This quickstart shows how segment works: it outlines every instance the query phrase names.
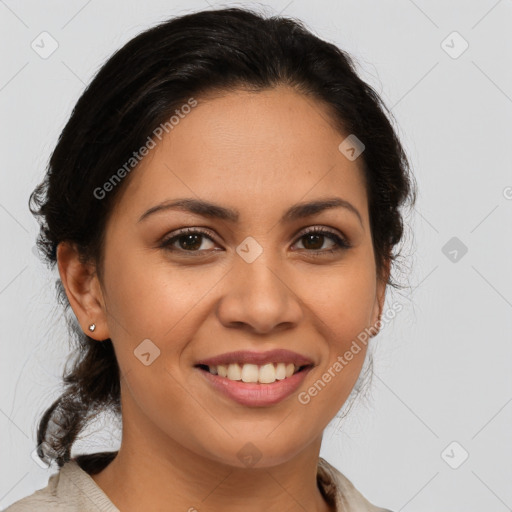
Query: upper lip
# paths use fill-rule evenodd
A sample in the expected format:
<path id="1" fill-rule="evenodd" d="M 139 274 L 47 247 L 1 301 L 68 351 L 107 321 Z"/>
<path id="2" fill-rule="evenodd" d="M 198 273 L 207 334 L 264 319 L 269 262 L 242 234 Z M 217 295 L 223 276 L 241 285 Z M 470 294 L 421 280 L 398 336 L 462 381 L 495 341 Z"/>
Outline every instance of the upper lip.
<path id="1" fill-rule="evenodd" d="M 307 357 L 292 351 L 284 349 L 276 349 L 264 352 L 248 351 L 237 351 L 223 354 L 199 361 L 196 365 L 216 366 L 221 365 L 228 365 L 233 363 L 262 365 L 270 363 L 292 363 L 297 366 L 313 365 L 313 361 Z"/>

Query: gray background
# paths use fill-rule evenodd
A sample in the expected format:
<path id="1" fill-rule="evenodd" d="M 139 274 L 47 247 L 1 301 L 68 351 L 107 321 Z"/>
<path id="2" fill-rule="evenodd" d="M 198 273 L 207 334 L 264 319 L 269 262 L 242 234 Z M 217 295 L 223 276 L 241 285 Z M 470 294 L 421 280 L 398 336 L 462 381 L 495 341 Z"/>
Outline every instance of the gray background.
<path id="1" fill-rule="evenodd" d="M 410 290 L 388 293 L 388 305 L 398 301 L 404 308 L 373 341 L 375 372 L 369 400 L 359 400 L 344 423 L 334 420 L 326 430 L 321 455 L 341 470 L 370 501 L 396 511 L 512 511 L 512 269 L 512 137 L 512 4 L 511 0 L 453 1 L 383 1 L 283 0 L 264 4 L 266 13 L 281 13 L 301 19 L 319 36 L 337 44 L 356 58 L 361 76 L 377 89 L 393 112 L 419 186 L 417 209 L 409 216 L 403 282 L 410 284 Z M 42 177 L 49 156 L 76 100 L 99 67 L 118 47 L 149 26 L 172 15 L 216 6 L 255 5 L 251 2 L 78 0 L 48 2 L 0 0 L 0 33 L 2 56 L 0 71 L 1 146 L 0 186 L 0 324 L 2 337 L 0 419 L 0 508 L 46 485 L 53 468 L 41 468 L 31 457 L 37 419 L 58 395 L 62 370 L 68 351 L 65 323 L 54 296 L 54 277 L 32 253 L 38 226 L 27 208 L 28 195 Z M 106 417 L 93 426 L 75 448 L 75 452 L 117 446 L 119 426 L 110 427 Z M 44 60 L 30 45 L 45 30 L 59 43 L 56 51 Z M 466 40 L 470 47 L 459 55 Z"/>

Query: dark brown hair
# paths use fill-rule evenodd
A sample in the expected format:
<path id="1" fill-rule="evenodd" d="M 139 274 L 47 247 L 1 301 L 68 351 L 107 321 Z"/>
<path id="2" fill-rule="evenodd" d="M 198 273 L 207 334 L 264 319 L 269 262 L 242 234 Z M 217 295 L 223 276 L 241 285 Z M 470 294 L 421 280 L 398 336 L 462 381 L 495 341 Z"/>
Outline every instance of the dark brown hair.
<path id="1" fill-rule="evenodd" d="M 366 145 L 361 156 L 368 198 L 370 223 L 377 270 L 380 276 L 385 267 L 398 256 L 392 251 L 402 238 L 404 228 L 400 208 L 409 200 L 414 205 L 415 191 L 406 156 L 389 119 L 391 115 L 375 91 L 357 75 L 353 61 L 347 53 L 310 33 L 301 22 L 283 17 L 265 17 L 247 9 L 228 8 L 197 12 L 168 20 L 138 35 L 119 50 L 104 64 L 78 100 L 51 156 L 44 180 L 31 194 L 29 206 L 41 225 L 37 245 L 49 267 L 55 267 L 57 245 L 67 240 L 77 246 L 84 261 L 93 261 L 101 278 L 104 234 L 109 215 L 126 180 L 100 199 L 94 193 L 142 146 L 157 126 L 165 122 L 188 98 L 214 91 L 228 91 L 243 87 L 258 91 L 286 84 L 328 106 L 333 120 L 345 135 L 354 134 Z M 70 319 L 70 330 L 76 341 L 75 359 L 71 369 L 64 371 L 64 392 L 46 411 L 39 422 L 37 439 L 39 456 L 44 460 L 55 460 L 60 467 L 70 459 L 71 448 L 78 435 L 95 415 L 106 408 L 120 414 L 120 393 L 119 370 L 111 340 L 98 342 L 83 333 L 75 319 Z M 112 458 L 114 452 L 98 456 L 90 471 L 95 471 Z M 69 305 L 62 283 L 57 280 L 59 302 L 67 309 Z M 389 276 L 387 284 L 400 288 Z"/>

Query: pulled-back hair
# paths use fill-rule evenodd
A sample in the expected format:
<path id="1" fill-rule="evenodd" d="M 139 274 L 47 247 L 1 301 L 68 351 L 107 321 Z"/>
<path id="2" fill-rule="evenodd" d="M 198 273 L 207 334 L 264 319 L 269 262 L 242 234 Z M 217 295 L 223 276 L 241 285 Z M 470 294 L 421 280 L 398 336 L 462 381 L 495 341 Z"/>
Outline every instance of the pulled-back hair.
<path id="1" fill-rule="evenodd" d="M 301 22 L 279 16 L 265 17 L 247 9 L 228 8 L 197 12 L 168 20 L 140 34 L 116 52 L 101 68 L 78 100 L 50 158 L 44 181 L 31 193 L 29 205 L 41 226 L 37 246 L 50 268 L 56 265 L 58 244 L 66 240 L 76 245 L 84 262 L 95 262 L 98 276 L 102 277 L 105 227 L 116 200 L 128 177 L 100 199 L 96 193 L 132 156 L 134 151 L 143 146 L 150 135 L 192 97 L 217 91 L 228 91 L 242 88 L 257 91 L 287 85 L 327 106 L 335 124 L 345 136 L 353 134 L 364 143 L 365 149 L 361 156 L 368 199 L 370 226 L 378 276 L 383 276 L 387 264 L 395 262 L 397 255 L 393 250 L 402 238 L 404 225 L 399 208 L 409 200 L 414 205 L 415 191 L 406 155 L 390 122 L 391 114 L 375 91 L 357 75 L 354 63 L 347 53 L 310 33 Z M 91 419 L 105 408 L 120 413 L 120 373 L 111 339 L 99 342 L 83 333 L 75 319 L 70 318 L 69 327 L 76 346 L 74 364 L 64 372 L 64 392 L 46 411 L 38 423 L 38 455 L 44 460 L 55 460 L 59 466 L 70 460 L 72 444 Z M 57 280 L 58 298 L 65 309 L 70 307 L 61 281 Z M 390 274 L 386 284 L 400 289 Z"/>

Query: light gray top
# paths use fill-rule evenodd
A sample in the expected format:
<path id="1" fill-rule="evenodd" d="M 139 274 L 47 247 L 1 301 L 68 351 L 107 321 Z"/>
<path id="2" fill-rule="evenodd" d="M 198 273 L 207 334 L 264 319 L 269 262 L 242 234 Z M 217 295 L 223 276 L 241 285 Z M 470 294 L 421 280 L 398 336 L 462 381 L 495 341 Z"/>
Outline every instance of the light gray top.
<path id="1" fill-rule="evenodd" d="M 4 512 L 64 512 L 120 512 L 89 474 L 82 469 L 74 459 L 64 464 L 57 473 L 50 476 L 47 486 L 16 502 L 7 508 Z M 336 512 L 392 512 L 387 509 L 376 507 L 366 500 L 362 495 L 345 476 L 320 456 L 318 466 L 317 479 L 321 490 L 331 504 L 334 503 Z"/>

